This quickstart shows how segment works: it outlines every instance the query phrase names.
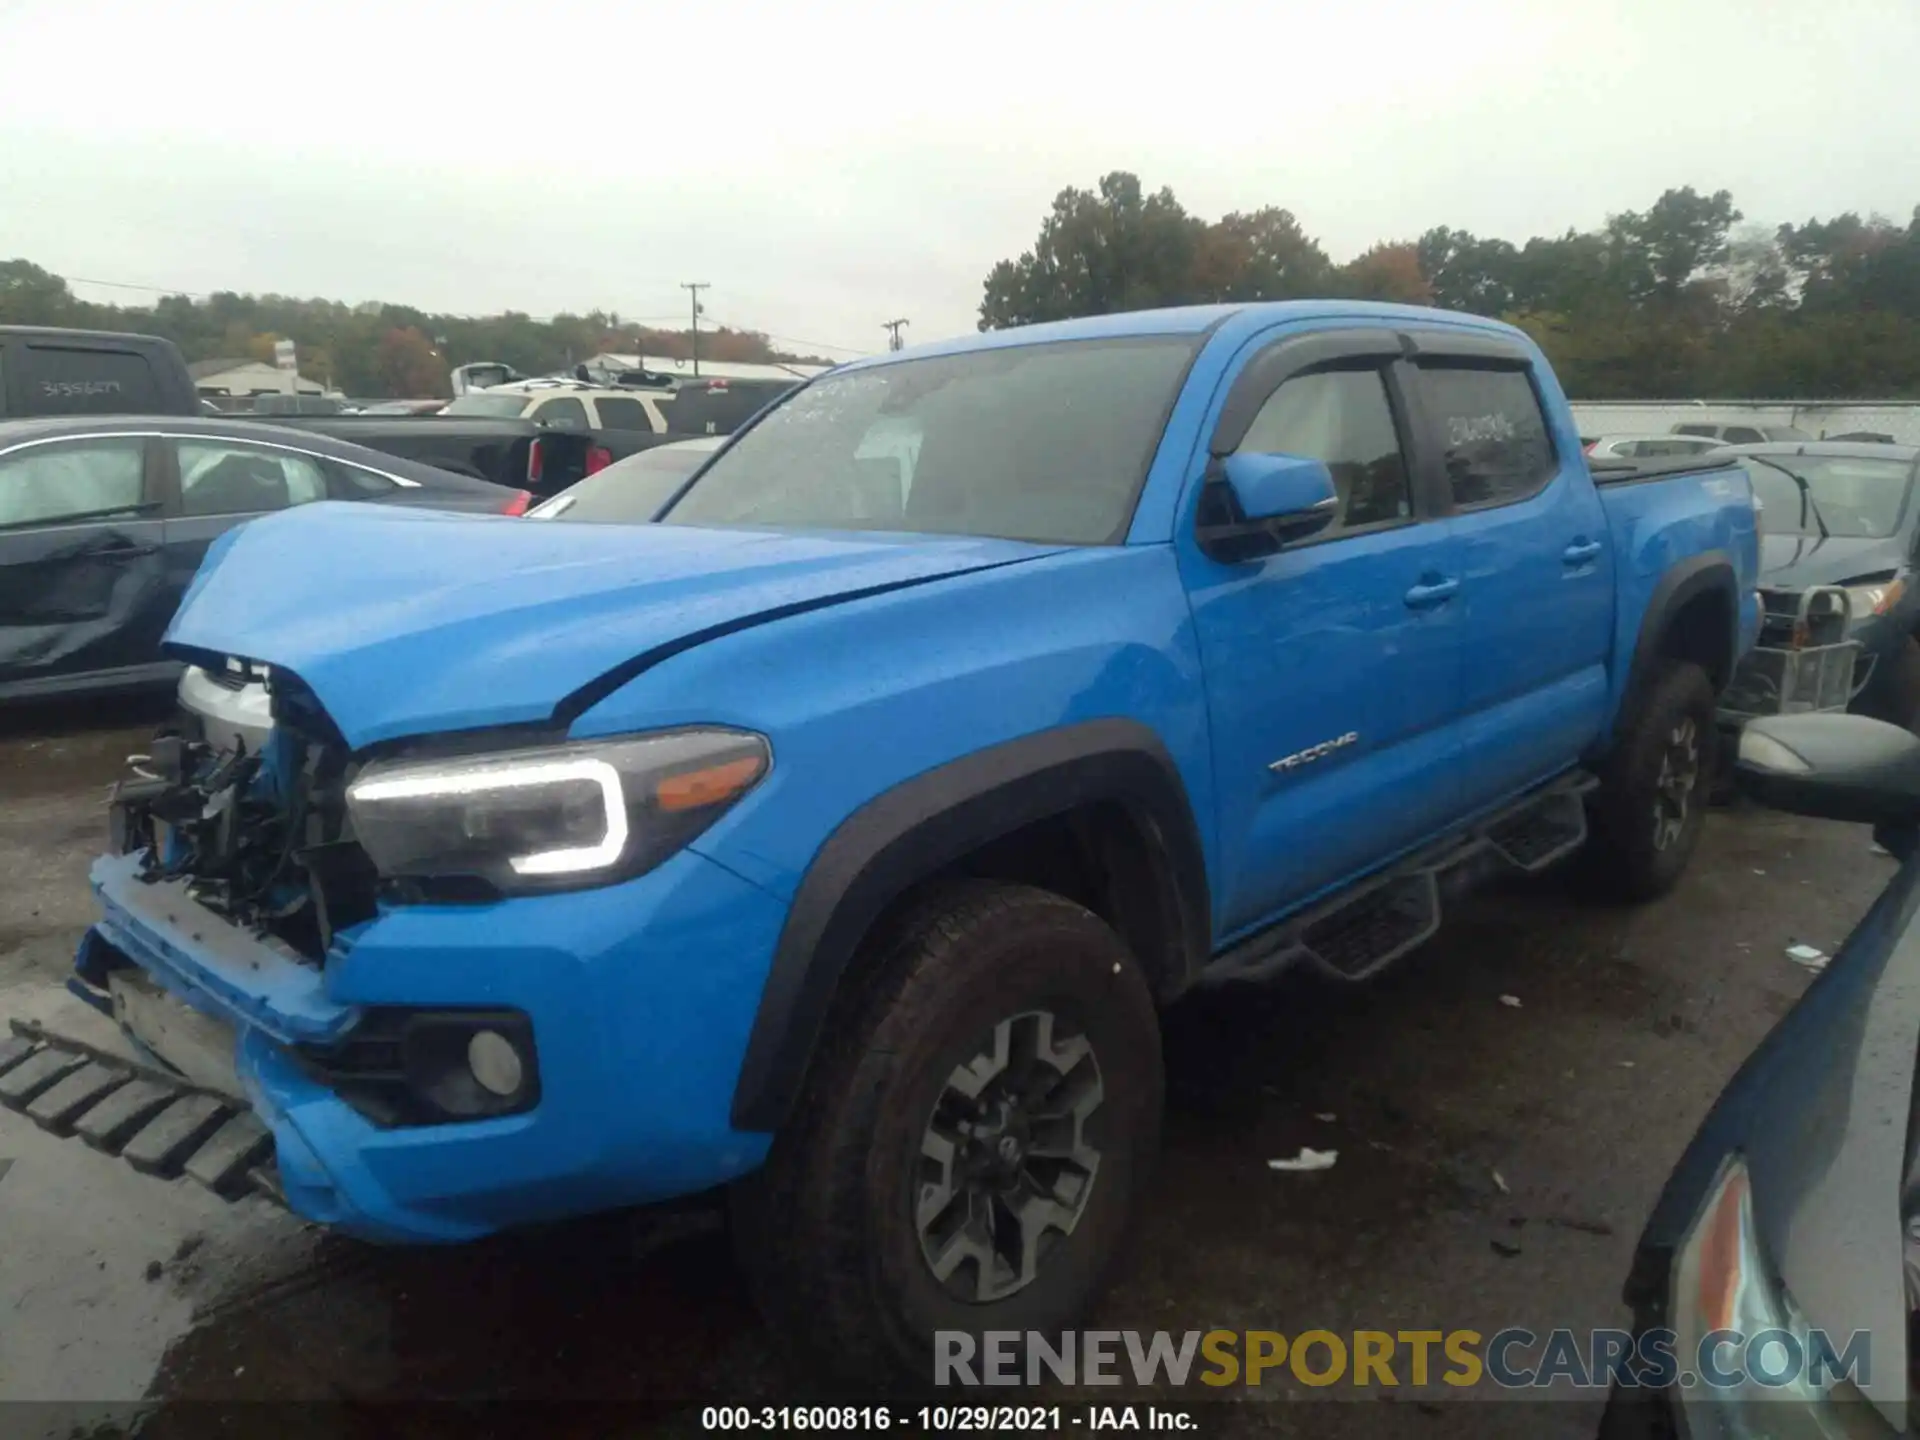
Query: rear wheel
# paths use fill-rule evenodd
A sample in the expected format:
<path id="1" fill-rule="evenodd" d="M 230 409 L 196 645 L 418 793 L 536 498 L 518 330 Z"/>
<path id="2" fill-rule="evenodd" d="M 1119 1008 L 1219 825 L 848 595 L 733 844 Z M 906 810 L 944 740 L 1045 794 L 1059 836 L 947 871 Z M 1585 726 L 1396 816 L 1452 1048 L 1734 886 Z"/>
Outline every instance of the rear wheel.
<path id="1" fill-rule="evenodd" d="M 1665 660 L 1646 687 L 1603 770 L 1593 810 L 1589 864 L 1596 880 L 1609 892 L 1622 899 L 1647 900 L 1665 893 L 1677 882 L 1697 844 L 1703 828 L 1718 739 L 1714 722 L 1715 694 L 1705 671 L 1689 662 Z"/>
<path id="2" fill-rule="evenodd" d="M 1122 1237 L 1158 1143 L 1162 1089 L 1157 1015 L 1143 974 L 1118 935 L 1081 905 L 1029 887 L 971 882 L 940 892 L 902 918 L 876 954 L 861 996 L 833 1024 L 795 1115 L 776 1139 L 766 1166 L 736 1193 L 736 1234 L 751 1282 L 778 1336 L 799 1343 L 813 1362 L 857 1378 L 881 1368 L 907 1380 L 931 1381 L 936 1332 L 1003 1330 L 1069 1330 L 1091 1300 Z"/>

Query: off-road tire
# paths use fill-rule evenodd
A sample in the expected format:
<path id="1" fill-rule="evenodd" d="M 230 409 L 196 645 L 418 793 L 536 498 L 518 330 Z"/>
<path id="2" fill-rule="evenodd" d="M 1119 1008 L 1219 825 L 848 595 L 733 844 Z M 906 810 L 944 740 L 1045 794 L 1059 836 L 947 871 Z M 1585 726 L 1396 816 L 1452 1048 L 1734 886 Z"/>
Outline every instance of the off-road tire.
<path id="1" fill-rule="evenodd" d="M 732 1194 L 735 1242 L 752 1290 L 779 1343 L 815 1373 L 916 1388 L 933 1380 L 934 1332 L 1008 1330 L 1057 1334 L 1076 1325 L 1097 1291 L 1122 1240 L 1158 1148 L 1163 1098 L 1160 1038 L 1154 1001 L 1138 962 L 1111 928 L 1083 907 L 1052 893 L 1021 885 L 964 881 L 931 892 L 891 922 L 853 969 L 852 992 L 837 1003 L 794 1113 L 775 1139 L 766 1164 Z M 1030 1283 L 1008 1296 L 982 1303 L 962 1302 L 943 1289 L 923 1253 L 914 1208 L 930 1116 L 956 1070 L 1003 1018 L 1044 1009 L 1080 1029 L 1097 1059 L 1103 1099 L 1085 1125 L 1098 1128 L 1099 1164 L 1072 1232 L 1053 1235 Z"/>
<path id="2" fill-rule="evenodd" d="M 1637 902 L 1659 897 L 1675 886 L 1697 844 L 1704 824 L 1719 737 L 1715 725 L 1716 696 L 1706 672 L 1695 664 L 1664 659 L 1643 689 L 1603 770 L 1590 814 L 1592 833 L 1585 862 L 1593 882 L 1611 898 Z M 1663 766 L 1689 724 L 1695 749 L 1695 773 L 1681 823 L 1663 844 L 1660 837 Z"/>

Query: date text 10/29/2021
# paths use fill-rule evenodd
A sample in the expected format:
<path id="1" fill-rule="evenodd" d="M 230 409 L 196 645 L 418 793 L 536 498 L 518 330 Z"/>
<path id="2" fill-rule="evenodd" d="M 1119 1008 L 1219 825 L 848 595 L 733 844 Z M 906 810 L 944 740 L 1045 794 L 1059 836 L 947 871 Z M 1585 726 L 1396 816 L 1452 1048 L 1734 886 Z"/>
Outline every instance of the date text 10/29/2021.
<path id="1" fill-rule="evenodd" d="M 912 1407 L 807 1405 L 785 1406 L 708 1406 L 702 1410 L 702 1427 L 709 1431 L 888 1431 L 896 1428 L 914 1433 L 951 1432 L 1027 1432 L 1054 1434 L 1076 1429 L 1193 1432 L 1199 1427 L 1193 1415 L 1187 1410 L 1148 1405 L 1117 1404 L 1080 1406 L 950 1405 Z"/>

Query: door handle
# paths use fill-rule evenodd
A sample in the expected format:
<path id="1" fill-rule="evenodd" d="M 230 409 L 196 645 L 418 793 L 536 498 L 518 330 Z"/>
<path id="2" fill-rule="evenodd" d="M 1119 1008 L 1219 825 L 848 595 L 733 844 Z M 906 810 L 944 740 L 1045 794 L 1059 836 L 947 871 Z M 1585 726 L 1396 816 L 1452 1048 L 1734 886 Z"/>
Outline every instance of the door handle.
<path id="1" fill-rule="evenodd" d="M 1603 550 L 1602 542 L 1595 540 L 1591 541 L 1582 539 L 1570 543 L 1563 552 L 1563 560 L 1569 567 L 1583 565 L 1597 558 Z"/>
<path id="2" fill-rule="evenodd" d="M 117 558 L 135 558 L 158 553 L 160 547 L 152 544 L 121 543 L 101 548 L 96 554 Z"/>
<path id="3" fill-rule="evenodd" d="M 1406 592 L 1405 602 L 1409 608 L 1418 609 L 1432 608 L 1443 603 L 1458 590 L 1458 579 L 1448 578 L 1423 582 L 1414 586 Z"/>

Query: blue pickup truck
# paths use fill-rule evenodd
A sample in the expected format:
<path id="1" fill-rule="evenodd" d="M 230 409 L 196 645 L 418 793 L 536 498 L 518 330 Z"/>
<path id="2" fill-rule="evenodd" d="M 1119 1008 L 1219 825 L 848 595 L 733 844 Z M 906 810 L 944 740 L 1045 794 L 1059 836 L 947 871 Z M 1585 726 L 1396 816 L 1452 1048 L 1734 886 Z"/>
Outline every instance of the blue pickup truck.
<path id="1" fill-rule="evenodd" d="M 650 526 L 537 523 L 318 504 L 246 525 L 209 554 L 168 637 L 190 670 L 183 711 L 121 782 L 73 988 L 123 1023 L 140 1066 L 24 1024 L 0 1053 L 0 1099 L 147 1170 L 275 1196 L 303 1216 L 380 1242 L 462 1241 L 518 1224 L 730 1187 L 744 1262 L 767 1309 L 839 1366 L 924 1365 L 936 1330 L 1062 1329 L 1087 1305 L 1154 1159 L 1163 1101 L 1157 1010 L 1191 988 L 1308 966 L 1339 982 L 1365 979 L 1433 933 L 1446 895 L 1489 870 L 1535 871 L 1577 850 L 1622 897 L 1653 897 L 1674 884 L 1699 834 L 1717 693 L 1757 633 L 1755 508 L 1742 470 L 1710 459 L 1590 472 L 1566 400 L 1538 349 L 1507 325 L 1410 307 L 1292 302 L 1140 313 L 966 337 L 843 367 L 796 390 L 731 439 Z"/>

